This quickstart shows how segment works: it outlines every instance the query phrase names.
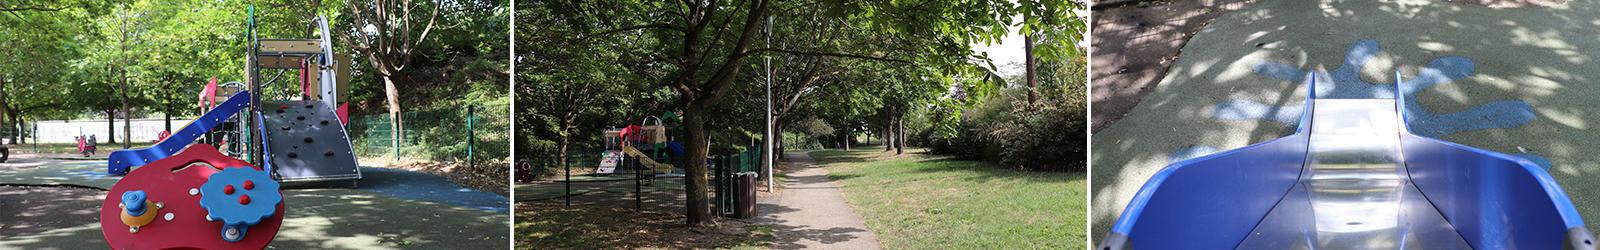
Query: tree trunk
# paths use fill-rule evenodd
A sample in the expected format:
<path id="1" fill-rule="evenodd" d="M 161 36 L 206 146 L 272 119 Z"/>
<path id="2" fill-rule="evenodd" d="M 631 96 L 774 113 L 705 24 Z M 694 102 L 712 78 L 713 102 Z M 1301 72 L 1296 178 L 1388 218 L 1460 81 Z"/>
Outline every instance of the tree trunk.
<path id="1" fill-rule="evenodd" d="M 688 103 L 682 116 L 683 126 L 686 141 L 685 150 L 688 157 L 686 169 L 686 198 L 687 202 L 686 211 L 687 218 L 686 224 L 692 226 L 702 226 L 712 223 L 712 217 L 709 207 L 708 186 L 706 161 L 708 154 L 707 149 L 708 143 L 705 132 L 704 123 L 705 104 Z"/>
<path id="2" fill-rule="evenodd" d="M 888 125 L 885 126 L 884 140 L 885 144 L 885 152 L 894 150 L 896 138 L 893 123 L 893 119 L 891 115 L 888 119 Z"/>
<path id="3" fill-rule="evenodd" d="M 900 137 L 897 140 L 898 144 L 896 148 L 896 154 L 898 155 L 903 154 L 906 144 L 906 130 L 905 132 L 903 117 L 896 116 L 895 120 L 897 124 L 893 125 L 898 130 L 897 135 Z"/>
<path id="4" fill-rule="evenodd" d="M 171 132 L 172 132 L 172 118 L 171 114 L 173 110 L 170 105 L 164 113 L 165 126 L 164 131 Z"/>
<path id="5" fill-rule="evenodd" d="M 570 136 L 566 136 L 563 131 L 563 135 L 559 136 L 558 155 L 557 162 L 557 166 L 560 167 L 563 172 L 569 170 L 567 163 L 567 149 L 569 144 L 569 140 Z"/>
<path id="6" fill-rule="evenodd" d="M 397 149 L 401 146 L 401 141 L 404 137 L 402 130 L 402 117 L 400 112 L 400 108 L 398 90 L 395 85 L 394 80 L 395 75 L 384 75 L 385 89 L 389 113 L 391 117 L 391 129 L 392 135 L 391 146 Z"/>
<path id="7" fill-rule="evenodd" d="M 1034 45 L 1032 35 L 1025 35 L 1025 76 L 1027 88 L 1028 100 L 1029 105 L 1028 110 L 1033 111 L 1038 100 L 1037 93 L 1037 81 L 1035 56 L 1032 53 Z"/>
<path id="8" fill-rule="evenodd" d="M 0 75 L 0 114 L 6 115 L 3 120 L 7 126 L 5 126 L 13 132 L 20 131 L 14 126 L 10 126 L 16 124 L 17 117 L 13 113 L 9 101 L 8 94 L 5 90 L 8 85 L 9 85 L 3 75 Z M 16 141 L 18 133 L 10 133 L 9 140 L 14 143 Z"/>
<path id="9" fill-rule="evenodd" d="M 853 134 L 851 133 L 845 133 L 845 136 L 843 136 L 842 141 L 842 149 L 846 151 L 850 151 L 850 145 L 852 140 Z"/>
<path id="10" fill-rule="evenodd" d="M 116 138 L 115 133 L 115 118 L 114 116 L 115 110 L 106 110 L 106 113 L 108 121 L 108 137 L 107 135 L 108 141 L 104 143 L 113 144 L 117 143 L 115 139 Z"/>
<path id="11" fill-rule="evenodd" d="M 787 147 L 786 138 L 785 134 L 781 132 L 783 128 L 782 123 L 774 123 L 774 132 L 777 136 L 777 140 L 775 140 L 777 146 L 775 151 L 773 151 L 775 154 L 775 159 L 782 159 L 787 158 L 783 152 L 787 152 Z"/>
<path id="12" fill-rule="evenodd" d="M 560 123 L 560 130 L 558 134 L 558 151 L 557 166 L 561 167 L 562 171 L 568 171 L 568 156 L 567 151 L 570 139 L 571 124 L 575 121 L 569 115 L 568 119 L 563 119 Z"/>
<path id="13" fill-rule="evenodd" d="M 121 111 L 124 112 L 124 134 L 123 149 L 131 148 L 131 112 L 129 109 L 128 96 L 127 92 L 129 87 L 127 83 L 127 78 L 125 70 L 119 70 L 119 72 L 122 76 L 120 80 L 122 84 L 122 89 L 121 93 L 122 105 Z M 115 138 L 115 132 L 111 137 Z"/>

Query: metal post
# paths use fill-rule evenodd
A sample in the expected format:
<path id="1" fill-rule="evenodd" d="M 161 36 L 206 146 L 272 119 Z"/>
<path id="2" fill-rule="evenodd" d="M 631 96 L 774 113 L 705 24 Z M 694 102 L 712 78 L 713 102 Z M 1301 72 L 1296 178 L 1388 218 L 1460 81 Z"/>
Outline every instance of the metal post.
<path id="1" fill-rule="evenodd" d="M 475 110 L 475 106 L 469 105 L 468 108 L 466 123 L 468 135 L 468 139 L 467 156 L 468 161 L 469 169 L 476 170 L 474 159 L 474 152 L 475 137 L 473 127 L 473 118 Z"/>
<path id="2" fill-rule="evenodd" d="M 393 161 L 398 162 L 400 154 L 400 148 L 401 140 L 399 136 L 401 131 L 398 131 L 404 129 L 394 124 L 399 121 L 398 116 L 392 114 L 390 118 L 391 128 L 395 131 L 390 131 L 391 139 Z M 403 113 L 398 114 L 403 116 Z"/>
<path id="3" fill-rule="evenodd" d="M 633 163 L 635 175 L 635 189 L 636 211 L 642 211 L 642 181 L 643 177 L 642 164 L 636 159 Z"/>
<path id="4" fill-rule="evenodd" d="M 571 206 L 571 185 L 572 185 L 570 168 L 568 163 L 570 159 L 567 154 L 562 154 L 561 161 L 557 164 L 563 167 L 563 172 L 565 172 L 566 182 L 566 190 L 563 196 L 565 197 L 566 203 L 567 206 Z"/>
<path id="5" fill-rule="evenodd" d="M 762 148 L 772 148 L 772 143 L 773 133 L 772 98 L 771 88 L 772 82 L 772 71 L 770 65 L 770 57 L 766 57 L 764 65 L 766 71 L 766 83 L 767 100 L 765 116 L 766 124 L 766 132 Z M 765 166 L 766 186 L 770 193 L 773 188 L 772 168 L 773 162 L 773 156 L 770 150 L 763 150 L 761 154 L 762 156 L 762 162 Z M 773 18 L 769 15 L 767 29 L 767 42 L 770 47 L 771 30 Z"/>

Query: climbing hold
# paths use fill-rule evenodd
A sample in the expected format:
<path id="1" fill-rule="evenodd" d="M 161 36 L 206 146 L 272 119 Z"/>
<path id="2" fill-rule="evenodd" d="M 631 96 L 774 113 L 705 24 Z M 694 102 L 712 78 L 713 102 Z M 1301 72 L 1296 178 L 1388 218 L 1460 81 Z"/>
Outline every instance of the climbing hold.
<path id="1" fill-rule="evenodd" d="M 146 206 L 145 202 L 147 199 L 147 194 L 141 190 L 134 191 L 126 192 L 122 195 L 123 207 L 129 215 L 136 216 L 143 215 L 146 211 Z"/>

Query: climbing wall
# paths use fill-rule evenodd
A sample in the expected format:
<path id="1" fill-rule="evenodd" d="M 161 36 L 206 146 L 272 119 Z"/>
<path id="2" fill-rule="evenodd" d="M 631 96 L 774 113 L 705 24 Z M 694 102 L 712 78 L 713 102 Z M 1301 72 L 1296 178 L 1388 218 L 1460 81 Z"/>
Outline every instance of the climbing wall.
<path id="1" fill-rule="evenodd" d="M 265 146 L 269 166 L 277 180 L 286 182 L 359 179 L 361 177 L 348 135 L 335 113 L 333 108 L 319 101 L 310 100 L 306 101 L 263 101 L 261 113 L 266 137 Z"/>

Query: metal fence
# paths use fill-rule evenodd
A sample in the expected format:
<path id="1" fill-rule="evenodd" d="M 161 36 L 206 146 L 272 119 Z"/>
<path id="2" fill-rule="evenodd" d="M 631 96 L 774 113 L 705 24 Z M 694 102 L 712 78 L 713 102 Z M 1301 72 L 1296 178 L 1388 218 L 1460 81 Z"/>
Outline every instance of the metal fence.
<path id="1" fill-rule="evenodd" d="M 509 105 L 491 105 L 403 112 L 401 133 L 395 133 L 391 115 L 385 114 L 352 117 L 349 128 L 354 148 L 358 155 L 366 157 L 384 157 L 394 160 L 408 159 L 413 160 L 424 160 L 467 164 L 472 170 L 484 170 L 502 173 L 509 170 L 510 124 Z"/>
<path id="2" fill-rule="evenodd" d="M 734 174 L 742 172 L 761 172 L 761 154 L 762 150 L 760 146 L 751 146 L 745 151 L 736 154 L 726 155 L 711 155 L 707 161 L 707 165 L 711 178 L 715 204 L 719 215 L 733 212 L 734 205 L 741 201 L 734 195 L 744 191 L 734 181 Z M 529 160 L 522 160 L 528 164 L 529 169 L 520 171 L 526 171 L 530 174 L 557 173 L 584 173 L 586 169 L 594 169 L 601 158 L 599 150 L 574 148 L 567 151 L 568 164 L 566 168 L 561 168 L 557 157 L 535 157 Z M 567 201 L 570 206 L 570 195 Z M 581 169 L 573 172 L 574 168 Z M 570 193 L 570 184 L 568 188 Z"/>
<path id="3" fill-rule="evenodd" d="M 714 175 L 713 182 L 716 186 L 715 191 L 716 207 L 723 213 L 731 213 L 738 202 L 736 194 L 743 192 L 742 188 L 734 180 L 734 174 L 744 172 L 760 172 L 761 154 L 762 150 L 761 146 L 752 146 L 747 150 L 736 154 L 724 156 L 716 156 L 710 159 Z"/>

